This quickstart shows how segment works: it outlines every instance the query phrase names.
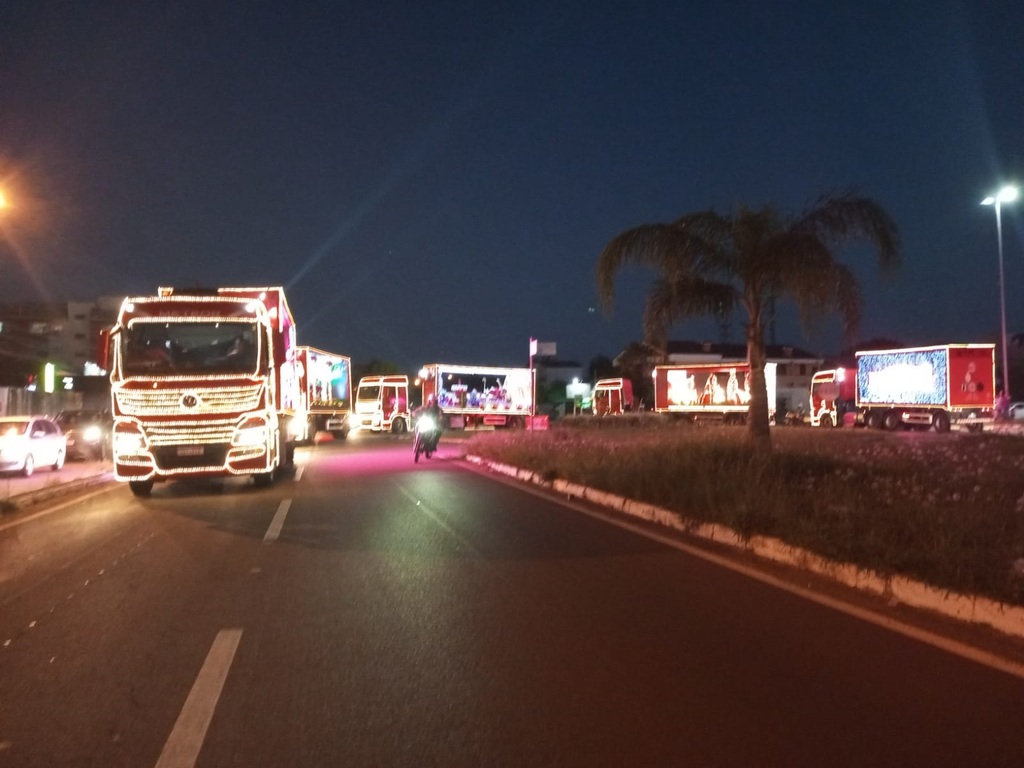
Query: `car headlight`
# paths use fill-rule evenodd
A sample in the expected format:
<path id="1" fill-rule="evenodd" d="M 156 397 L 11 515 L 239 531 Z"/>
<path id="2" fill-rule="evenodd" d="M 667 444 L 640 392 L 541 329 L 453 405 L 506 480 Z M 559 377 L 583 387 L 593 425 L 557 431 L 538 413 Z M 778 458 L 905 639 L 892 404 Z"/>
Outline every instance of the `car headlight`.
<path id="1" fill-rule="evenodd" d="M 85 429 L 83 433 L 83 439 L 87 442 L 94 443 L 99 442 L 102 438 L 102 429 L 96 425 L 92 425 Z"/>

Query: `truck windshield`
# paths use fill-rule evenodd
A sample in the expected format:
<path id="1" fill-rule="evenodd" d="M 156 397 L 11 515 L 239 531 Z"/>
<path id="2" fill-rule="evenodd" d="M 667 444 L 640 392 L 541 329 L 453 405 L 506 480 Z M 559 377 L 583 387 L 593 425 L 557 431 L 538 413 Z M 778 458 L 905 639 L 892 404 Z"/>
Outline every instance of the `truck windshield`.
<path id="1" fill-rule="evenodd" d="M 380 385 L 359 385 L 357 389 L 357 401 L 364 402 L 377 402 L 380 396 L 381 389 Z"/>
<path id="2" fill-rule="evenodd" d="M 265 366 L 266 355 L 262 353 L 261 335 L 253 322 L 222 322 L 135 322 L 124 331 L 121 343 L 123 372 L 125 376 L 142 375 L 172 375 L 192 373 L 253 375 Z"/>

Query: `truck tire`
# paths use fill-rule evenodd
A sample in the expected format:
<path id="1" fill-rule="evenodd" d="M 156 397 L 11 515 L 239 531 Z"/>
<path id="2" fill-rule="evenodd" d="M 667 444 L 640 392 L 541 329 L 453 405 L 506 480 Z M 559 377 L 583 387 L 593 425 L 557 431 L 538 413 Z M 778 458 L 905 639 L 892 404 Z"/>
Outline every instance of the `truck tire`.
<path id="1" fill-rule="evenodd" d="M 949 415 L 944 411 L 937 411 L 933 417 L 933 425 L 936 432 L 941 433 L 945 433 L 949 432 L 951 423 Z"/>
<path id="2" fill-rule="evenodd" d="M 895 411 L 887 411 L 883 419 L 883 426 L 888 431 L 896 431 L 902 424 L 899 413 Z"/>
<path id="3" fill-rule="evenodd" d="M 395 418 L 392 422 L 391 431 L 393 434 L 400 435 L 405 434 L 407 430 L 407 424 L 403 418 Z"/>
<path id="4" fill-rule="evenodd" d="M 826 428 L 833 428 L 835 425 L 832 420 L 832 415 L 829 413 L 825 413 L 821 415 L 819 422 L 819 427 Z"/>
<path id="5" fill-rule="evenodd" d="M 147 480 L 137 480 L 129 481 L 129 487 L 133 495 L 137 497 L 148 497 L 152 490 L 154 482 L 152 478 Z"/>
<path id="6" fill-rule="evenodd" d="M 272 486 L 275 478 L 273 469 L 270 471 L 264 472 L 253 475 L 253 482 L 254 486 L 261 488 Z"/>
<path id="7" fill-rule="evenodd" d="M 882 424 L 881 415 L 876 411 L 872 410 L 867 413 L 865 417 L 865 425 L 870 429 L 876 430 L 880 428 Z"/>

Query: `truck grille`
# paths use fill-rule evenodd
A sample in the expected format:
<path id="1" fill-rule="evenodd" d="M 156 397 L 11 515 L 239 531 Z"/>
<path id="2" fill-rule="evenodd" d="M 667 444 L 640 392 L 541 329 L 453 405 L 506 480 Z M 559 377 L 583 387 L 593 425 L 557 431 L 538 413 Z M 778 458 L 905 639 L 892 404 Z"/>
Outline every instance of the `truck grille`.
<path id="1" fill-rule="evenodd" d="M 238 413 L 255 410 L 259 405 L 262 388 L 262 382 L 250 385 L 217 387 L 181 387 L 153 389 L 120 388 L 116 390 L 117 403 L 122 414 L 133 416 L 172 415 L 226 413 Z"/>
<path id="2" fill-rule="evenodd" d="M 147 425 L 146 433 L 152 447 L 197 444 L 205 445 L 216 444 L 231 444 L 236 419 L 217 419 L 212 420 L 181 422 L 160 422 Z"/>
<path id="3" fill-rule="evenodd" d="M 162 470 L 181 469 L 196 467 L 219 467 L 225 464 L 228 450 L 228 446 L 206 446 L 201 454 L 189 455 L 184 456 L 178 455 L 174 448 L 169 447 L 155 448 L 153 452 L 156 465 Z"/>

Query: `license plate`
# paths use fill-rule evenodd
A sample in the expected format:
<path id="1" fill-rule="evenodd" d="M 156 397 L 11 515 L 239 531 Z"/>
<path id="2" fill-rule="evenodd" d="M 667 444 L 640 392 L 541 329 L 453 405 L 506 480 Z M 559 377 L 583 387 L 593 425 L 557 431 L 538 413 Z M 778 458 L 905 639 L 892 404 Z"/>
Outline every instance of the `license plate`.
<path id="1" fill-rule="evenodd" d="M 186 446 L 177 446 L 177 456 L 198 456 L 203 454 L 203 447 L 201 446 L 186 445 Z"/>

